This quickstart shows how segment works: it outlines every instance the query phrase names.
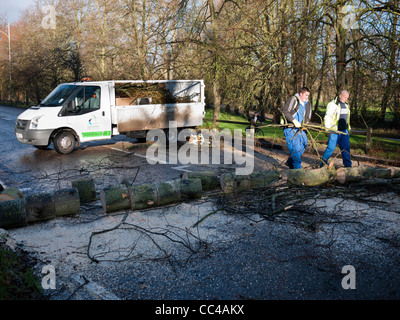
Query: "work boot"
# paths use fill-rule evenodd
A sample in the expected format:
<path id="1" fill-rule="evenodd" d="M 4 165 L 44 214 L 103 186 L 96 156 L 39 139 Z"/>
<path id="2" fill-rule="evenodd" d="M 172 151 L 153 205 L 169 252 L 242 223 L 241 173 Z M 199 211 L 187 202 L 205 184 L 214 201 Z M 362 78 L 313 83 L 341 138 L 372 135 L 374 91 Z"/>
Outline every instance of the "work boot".
<path id="1" fill-rule="evenodd" d="M 285 165 L 289 167 L 291 169 L 295 168 L 293 166 L 293 161 L 291 157 L 289 157 L 285 163 Z"/>

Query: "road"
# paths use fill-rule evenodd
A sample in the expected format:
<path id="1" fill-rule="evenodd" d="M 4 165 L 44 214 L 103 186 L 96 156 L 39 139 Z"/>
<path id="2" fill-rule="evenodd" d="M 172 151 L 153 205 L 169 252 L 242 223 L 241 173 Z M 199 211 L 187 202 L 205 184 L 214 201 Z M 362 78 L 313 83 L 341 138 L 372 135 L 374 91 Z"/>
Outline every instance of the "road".
<path id="1" fill-rule="evenodd" d="M 208 193 L 198 201 L 183 202 L 177 205 L 140 211 L 127 211 L 104 214 L 100 202 L 83 206 L 78 216 L 60 218 L 5 231 L 2 236 L 10 245 L 24 250 L 36 259 L 39 275 L 42 266 L 53 266 L 56 271 L 56 289 L 45 289 L 49 299 L 78 300 L 101 299 L 146 300 L 225 299 L 234 300 L 383 299 L 400 299 L 400 258 L 399 243 L 400 216 L 398 210 L 400 199 L 397 192 L 387 188 L 360 189 L 362 193 L 349 187 L 332 187 L 325 188 L 276 190 L 278 196 L 289 202 L 294 197 L 309 193 L 316 196 L 301 203 L 301 211 L 288 211 L 276 216 L 265 216 L 269 209 L 265 207 L 260 211 L 248 209 L 257 204 L 263 206 L 264 192 L 256 192 L 222 196 Z M 69 156 L 58 155 L 53 149 L 40 151 L 31 146 L 20 144 L 14 136 L 14 122 L 22 110 L 0 106 L 0 180 L 7 186 L 17 187 L 27 193 L 37 190 L 53 190 L 69 186 L 69 181 L 76 176 L 89 174 L 93 176 L 97 190 L 125 179 L 137 184 L 178 178 L 184 170 L 202 170 L 233 171 L 234 165 L 149 164 L 145 158 L 147 146 L 119 136 L 109 141 L 86 144 Z M 287 156 L 285 151 L 255 149 L 255 170 L 282 169 Z M 346 288 L 344 266 L 354 267 L 354 288 Z M 303 160 L 306 167 L 317 164 L 319 159 L 306 154 Z"/>
<path id="2" fill-rule="evenodd" d="M 183 172 L 190 170 L 189 166 L 183 166 L 178 163 L 172 164 L 151 165 L 146 159 L 146 151 L 149 145 L 145 143 L 139 143 L 124 136 L 116 136 L 109 140 L 85 143 L 70 155 L 61 155 L 57 153 L 51 144 L 48 150 L 39 150 L 32 146 L 23 144 L 17 141 L 14 132 L 14 126 L 19 114 L 25 110 L 0 105 L 0 148 L 2 152 L 0 163 L 0 181 L 6 186 L 15 187 L 27 192 L 39 189 L 43 191 L 69 187 L 70 180 L 86 174 L 92 175 L 99 189 L 109 185 L 119 183 L 124 179 L 132 183 L 154 182 L 178 178 Z"/>

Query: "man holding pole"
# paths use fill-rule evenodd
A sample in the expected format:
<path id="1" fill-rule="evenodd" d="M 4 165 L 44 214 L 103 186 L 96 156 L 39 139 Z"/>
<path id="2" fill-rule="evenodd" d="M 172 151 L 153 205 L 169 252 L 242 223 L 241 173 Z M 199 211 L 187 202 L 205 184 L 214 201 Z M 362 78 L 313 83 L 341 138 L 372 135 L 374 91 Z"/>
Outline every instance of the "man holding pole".
<path id="1" fill-rule="evenodd" d="M 308 100 L 310 94 L 310 90 L 304 86 L 300 91 L 300 92 L 288 99 L 283 109 L 283 113 L 287 121 L 293 124 L 293 127 L 284 128 L 284 133 L 290 154 L 286 164 L 290 169 L 301 169 L 301 157 L 307 147 L 307 136 L 305 131 L 301 130 L 302 123 L 307 124 L 311 119 L 312 109 L 311 104 Z"/>
<path id="2" fill-rule="evenodd" d="M 327 147 L 323 156 L 320 166 L 327 165 L 329 159 L 333 153 L 338 144 L 341 151 L 344 167 L 351 167 L 352 163 L 350 159 L 350 152 L 349 131 L 351 130 L 350 123 L 350 110 L 348 104 L 346 103 L 349 97 L 349 93 L 345 90 L 342 90 L 338 97 L 333 100 L 328 104 L 324 122 L 326 129 L 339 131 L 343 133 L 335 133 L 331 132 L 330 135 Z"/>

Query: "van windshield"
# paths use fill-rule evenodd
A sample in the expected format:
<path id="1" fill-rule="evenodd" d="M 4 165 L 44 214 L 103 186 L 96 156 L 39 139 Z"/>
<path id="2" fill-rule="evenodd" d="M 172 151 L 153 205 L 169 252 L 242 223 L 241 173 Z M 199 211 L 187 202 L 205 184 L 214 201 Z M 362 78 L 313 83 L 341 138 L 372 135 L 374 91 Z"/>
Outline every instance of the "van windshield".
<path id="1" fill-rule="evenodd" d="M 60 85 L 53 90 L 40 104 L 40 106 L 61 106 L 70 96 L 76 89 L 78 86 L 74 85 L 70 85 L 65 84 L 61 85 Z"/>

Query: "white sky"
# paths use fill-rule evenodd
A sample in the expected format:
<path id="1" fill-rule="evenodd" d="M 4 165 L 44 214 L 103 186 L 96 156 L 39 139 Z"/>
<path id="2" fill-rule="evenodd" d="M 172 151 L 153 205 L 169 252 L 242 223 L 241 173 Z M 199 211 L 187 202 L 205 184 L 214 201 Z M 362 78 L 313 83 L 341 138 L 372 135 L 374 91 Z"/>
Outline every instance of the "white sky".
<path id="1" fill-rule="evenodd" d="M 18 20 L 23 10 L 34 4 L 34 0 L 0 0 L 0 15 L 3 19 L 4 17 L 4 22 L 8 22 L 12 23 Z"/>

